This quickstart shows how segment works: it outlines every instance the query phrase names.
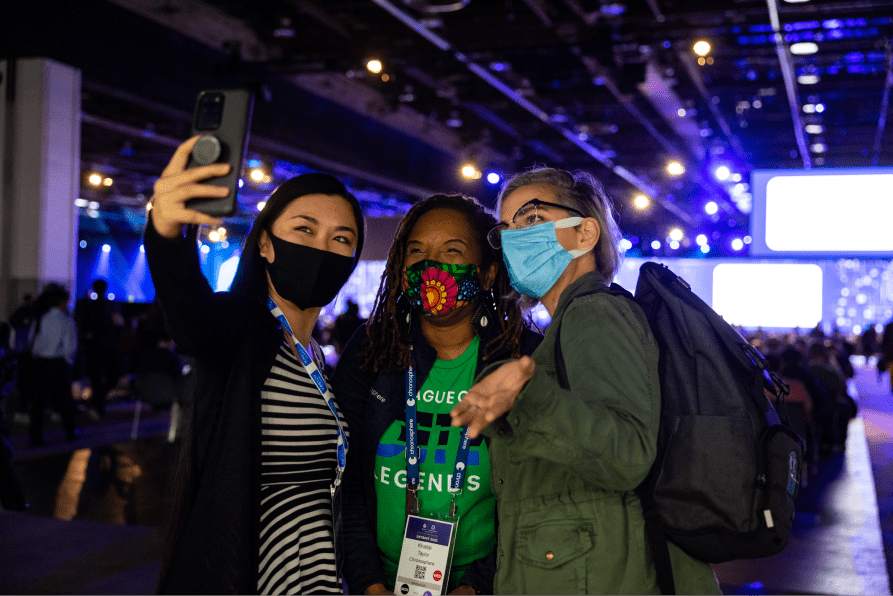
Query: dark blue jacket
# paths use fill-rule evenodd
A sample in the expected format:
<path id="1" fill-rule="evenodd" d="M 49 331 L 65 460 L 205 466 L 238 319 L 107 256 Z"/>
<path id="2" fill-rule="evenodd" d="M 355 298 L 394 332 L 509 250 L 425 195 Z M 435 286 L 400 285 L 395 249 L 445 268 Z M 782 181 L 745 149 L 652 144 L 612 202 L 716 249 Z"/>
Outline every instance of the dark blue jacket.
<path id="1" fill-rule="evenodd" d="M 376 541 L 377 503 L 374 482 L 374 466 L 377 448 L 382 436 L 392 423 L 405 417 L 405 370 L 380 372 L 371 385 L 360 368 L 363 348 L 368 337 L 365 324 L 354 335 L 343 350 L 332 380 L 333 390 L 350 429 L 350 444 L 344 482 L 343 522 L 344 532 L 344 573 L 350 593 L 361 593 L 371 585 L 386 582 Z M 476 374 L 491 363 L 512 357 L 510 348 L 502 346 L 484 362 L 488 344 L 501 333 L 491 317 L 485 317 L 479 312 L 474 321 L 474 327 L 481 339 Z M 474 561 L 463 576 L 460 583 L 469 585 L 483 593 L 492 594 L 495 571 L 495 553 Z M 419 388 L 423 385 L 436 359 L 436 351 L 424 340 L 418 325 L 413 324 L 412 341 Z M 521 355 L 530 355 L 542 340 L 542 336 L 524 328 L 521 340 Z"/>

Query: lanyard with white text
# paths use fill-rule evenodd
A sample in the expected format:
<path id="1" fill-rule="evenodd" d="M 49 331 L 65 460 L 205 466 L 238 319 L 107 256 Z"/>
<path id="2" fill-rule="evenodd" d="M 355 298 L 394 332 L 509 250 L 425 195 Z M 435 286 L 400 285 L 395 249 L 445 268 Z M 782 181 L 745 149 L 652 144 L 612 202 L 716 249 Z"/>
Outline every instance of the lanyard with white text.
<path id="1" fill-rule="evenodd" d="M 420 480 L 419 466 L 418 427 L 415 371 L 411 365 L 407 370 L 406 377 L 406 430 L 407 492 L 406 509 L 408 514 L 419 514 L 418 492 Z M 463 429 L 453 474 L 450 479 L 450 485 L 447 490 L 453 494 L 450 509 L 450 518 L 456 518 L 456 507 L 455 498 L 462 490 L 470 446 L 467 424 Z"/>
<path id="2" fill-rule="evenodd" d="M 328 388 L 322 374 L 306 350 L 294 335 L 285 315 L 272 299 L 268 297 L 268 305 L 272 314 L 279 320 L 283 327 L 290 335 L 299 354 L 302 365 L 315 384 L 335 418 L 338 429 L 337 452 L 337 470 L 332 492 L 340 485 L 342 476 L 346 465 L 346 455 L 348 448 L 348 443 L 335 403 L 333 394 Z"/>

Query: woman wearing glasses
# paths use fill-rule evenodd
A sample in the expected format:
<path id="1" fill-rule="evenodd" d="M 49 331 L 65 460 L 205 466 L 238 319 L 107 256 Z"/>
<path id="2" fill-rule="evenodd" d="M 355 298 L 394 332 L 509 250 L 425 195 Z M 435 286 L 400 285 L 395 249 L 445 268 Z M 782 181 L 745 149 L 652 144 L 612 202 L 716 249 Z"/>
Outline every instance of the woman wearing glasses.
<path id="1" fill-rule="evenodd" d="M 647 556 L 641 503 L 633 491 L 645 478 L 654 460 L 660 413 L 657 347 L 642 310 L 630 301 L 604 292 L 582 296 L 611 281 L 619 265 L 618 232 L 610 203 L 598 182 L 588 174 L 541 168 L 518 175 L 507 182 L 500 195 L 500 222 L 487 237 L 493 247 L 501 247 L 513 288 L 543 303 L 553 319 L 542 343 L 531 356 L 485 370 L 464 400 L 452 412 L 454 425 L 468 424 L 470 437 L 482 432 L 490 438 L 491 468 L 499 518 L 495 593 L 535 594 L 550 593 L 659 593 L 655 571 Z M 690 557 L 670 544 L 677 593 L 720 593 L 710 565 Z M 559 325 L 561 347 L 571 390 L 560 388 L 556 375 L 555 345 Z"/>

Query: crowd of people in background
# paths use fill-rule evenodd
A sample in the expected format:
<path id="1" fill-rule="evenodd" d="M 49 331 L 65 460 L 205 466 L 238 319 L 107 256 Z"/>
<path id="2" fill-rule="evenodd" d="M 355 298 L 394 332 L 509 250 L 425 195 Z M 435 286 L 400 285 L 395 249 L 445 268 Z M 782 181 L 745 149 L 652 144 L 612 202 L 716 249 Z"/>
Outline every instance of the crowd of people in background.
<path id="1" fill-rule="evenodd" d="M 31 447 L 46 445 L 44 430 L 47 415 L 62 424 L 67 442 L 75 442 L 81 435 L 80 426 L 87 422 L 97 422 L 105 418 L 108 396 L 117 388 L 116 396 L 140 397 L 138 388 L 145 376 L 159 374 L 169 378 L 173 386 L 182 387 L 183 364 L 165 329 L 163 315 L 156 304 L 138 305 L 125 315 L 120 304 L 107 299 L 107 281 L 97 278 L 85 295 L 77 300 L 72 312 L 69 290 L 56 283 L 47 284 L 36 298 L 28 293 L 7 322 L 2 323 L 0 349 L 0 432 L 8 437 L 11 423 L 27 427 Z M 160 401 L 156 393 L 144 391 L 144 401 L 153 405 L 168 406 L 178 398 L 178 392 L 167 392 Z"/>

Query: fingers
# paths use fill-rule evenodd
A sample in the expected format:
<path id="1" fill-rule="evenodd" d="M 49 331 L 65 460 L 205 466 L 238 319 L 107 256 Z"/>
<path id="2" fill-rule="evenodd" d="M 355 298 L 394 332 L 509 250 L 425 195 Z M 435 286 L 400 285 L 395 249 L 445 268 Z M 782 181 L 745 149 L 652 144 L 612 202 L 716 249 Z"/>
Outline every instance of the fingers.
<path id="1" fill-rule="evenodd" d="M 167 169 L 157 181 L 154 186 L 154 191 L 156 195 L 160 195 L 180 186 L 212 178 L 224 176 L 230 171 L 231 167 L 229 164 L 213 164 L 211 165 L 198 167 L 179 172 L 168 173 Z M 204 185 L 202 186 L 213 187 L 213 185 Z"/>
<path id="2" fill-rule="evenodd" d="M 198 139 L 200 135 L 196 135 L 179 145 L 167 166 L 162 173 L 162 177 L 170 176 L 184 170 L 188 162 L 189 155 Z"/>

